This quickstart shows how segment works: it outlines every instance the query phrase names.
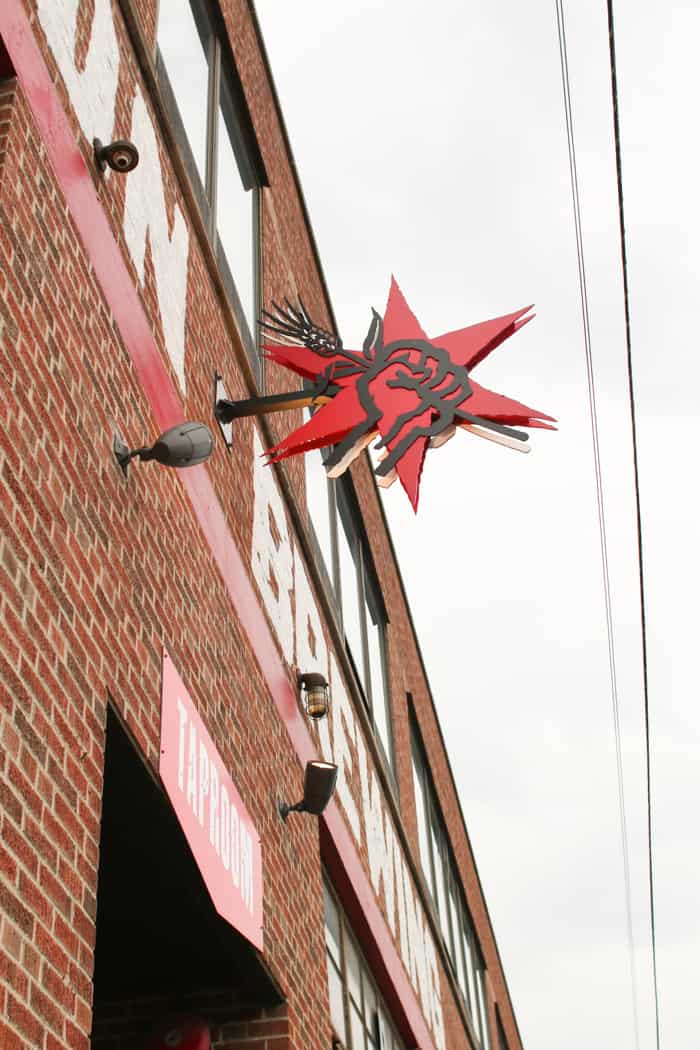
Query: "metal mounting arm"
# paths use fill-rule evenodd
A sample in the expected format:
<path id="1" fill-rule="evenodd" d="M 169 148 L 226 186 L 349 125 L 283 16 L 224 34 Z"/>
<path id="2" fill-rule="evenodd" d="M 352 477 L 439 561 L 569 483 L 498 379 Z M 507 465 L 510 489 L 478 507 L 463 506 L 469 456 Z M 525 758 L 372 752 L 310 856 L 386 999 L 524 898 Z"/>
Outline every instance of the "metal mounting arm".
<path id="1" fill-rule="evenodd" d="M 331 400 L 339 388 L 333 385 L 327 385 L 324 393 L 319 393 L 314 389 L 304 390 L 236 401 L 220 398 L 215 402 L 214 413 L 218 421 L 223 424 L 229 423 L 235 419 L 256 415 L 264 415 L 277 412 L 324 404 Z"/>

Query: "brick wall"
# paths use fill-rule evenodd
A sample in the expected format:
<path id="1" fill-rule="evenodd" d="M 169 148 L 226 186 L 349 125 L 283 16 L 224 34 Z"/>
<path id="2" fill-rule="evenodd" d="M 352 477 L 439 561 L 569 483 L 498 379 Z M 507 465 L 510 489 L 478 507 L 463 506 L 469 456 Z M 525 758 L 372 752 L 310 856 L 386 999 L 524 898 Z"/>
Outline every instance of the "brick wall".
<path id="1" fill-rule="evenodd" d="M 157 769 L 161 643 L 165 640 L 209 725 L 216 727 L 217 744 L 265 842 L 277 844 L 265 856 L 266 956 L 298 1011 L 299 1046 L 328 1046 L 317 827 L 311 820 L 297 828 L 294 844 L 280 840 L 277 798 L 299 795 L 302 773 L 229 606 L 220 579 L 174 473 L 143 465 L 124 480 L 110 453 L 112 418 L 132 434 L 153 432 L 153 425 L 55 184 L 20 90 L 16 92 L 0 185 L 0 246 L 4 287 L 0 311 L 2 329 L 1 545 L 2 769 L 2 981 L 0 987 L 5 1045 L 88 1047 L 91 1024 L 92 975 L 105 712 L 109 693 L 153 767 Z M 305 990 L 300 1004 L 292 985 Z"/>
<path id="2" fill-rule="evenodd" d="M 226 993 L 214 991 L 186 997 L 186 1001 L 167 996 L 115 1001 L 101 1004 L 96 1014 L 92 1037 L 92 1050 L 142 1050 L 171 1029 L 179 1027 L 182 1031 L 192 1019 L 205 1018 L 209 1028 L 213 1050 L 291 1050 L 290 1026 L 287 1004 L 250 1014 L 238 1004 L 228 1002 Z"/>

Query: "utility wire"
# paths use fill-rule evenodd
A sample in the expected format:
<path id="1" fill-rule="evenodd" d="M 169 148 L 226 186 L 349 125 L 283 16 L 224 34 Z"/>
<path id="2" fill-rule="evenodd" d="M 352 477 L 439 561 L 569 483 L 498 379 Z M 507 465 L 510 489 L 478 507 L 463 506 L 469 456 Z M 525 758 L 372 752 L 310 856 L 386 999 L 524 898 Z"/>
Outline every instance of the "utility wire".
<path id="1" fill-rule="evenodd" d="M 563 0 L 555 0 L 568 151 L 584 341 L 595 475 L 598 518 L 607 634 L 608 654 L 617 772 L 618 800 L 625 894 L 627 931 L 633 1006 L 634 1044 L 639 1049 L 638 1000 L 631 901 L 631 886 L 628 833 L 626 811 L 614 632 L 605 511 L 601 464 L 596 392 L 592 358 L 592 345 L 577 166 L 571 101 L 569 69 L 563 6 Z"/>
<path id="2" fill-rule="evenodd" d="M 641 507 L 639 479 L 635 394 L 633 378 L 628 275 L 622 175 L 621 146 L 613 6 L 612 0 L 607 0 L 610 68 L 614 130 L 622 270 L 623 280 L 628 379 L 631 419 L 638 555 L 644 706 L 647 807 L 648 869 L 652 960 L 655 1012 L 656 1047 L 660 1050 L 660 1030 L 655 919 L 651 771 L 648 667 L 646 625 L 646 610 Z"/>

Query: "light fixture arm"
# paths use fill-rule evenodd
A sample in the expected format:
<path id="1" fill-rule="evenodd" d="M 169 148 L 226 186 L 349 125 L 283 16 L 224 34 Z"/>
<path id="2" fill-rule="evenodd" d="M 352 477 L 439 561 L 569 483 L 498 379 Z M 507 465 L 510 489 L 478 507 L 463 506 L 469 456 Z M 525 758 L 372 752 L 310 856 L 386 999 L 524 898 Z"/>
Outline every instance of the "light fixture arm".
<path id="1" fill-rule="evenodd" d="M 140 448 L 130 449 L 126 443 L 119 436 L 115 434 L 113 444 L 114 455 L 125 476 L 130 462 L 137 457 L 142 460 L 147 460 L 153 458 L 150 454 L 153 448 L 144 446 Z"/>
<path id="2" fill-rule="evenodd" d="M 286 824 L 287 817 L 290 812 L 306 812 L 306 807 L 303 800 L 302 800 L 294 804 L 289 804 L 283 801 L 278 802 L 278 807 L 281 818 Z"/>
<path id="3" fill-rule="evenodd" d="M 303 797 L 298 803 L 289 804 L 282 800 L 278 801 L 278 811 L 282 820 L 286 823 L 287 817 L 291 812 L 305 812 L 317 816 L 322 814 L 329 802 L 334 791 L 337 779 L 338 769 L 336 764 L 318 760 L 306 762 Z"/>

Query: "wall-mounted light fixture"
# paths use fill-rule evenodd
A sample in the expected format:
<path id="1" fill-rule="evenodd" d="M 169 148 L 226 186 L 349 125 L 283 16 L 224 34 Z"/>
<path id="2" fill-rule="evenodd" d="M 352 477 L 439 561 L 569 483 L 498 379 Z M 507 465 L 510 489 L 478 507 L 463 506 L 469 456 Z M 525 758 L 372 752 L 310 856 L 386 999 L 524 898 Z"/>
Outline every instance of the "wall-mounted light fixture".
<path id="1" fill-rule="evenodd" d="M 93 141 L 93 146 L 95 163 L 99 171 L 103 173 L 107 167 L 120 174 L 125 174 L 133 170 L 139 162 L 139 154 L 135 145 L 127 140 L 117 140 L 105 146 L 100 139 L 96 138 Z"/>
<path id="2" fill-rule="evenodd" d="M 316 672 L 302 673 L 297 670 L 297 683 L 304 705 L 306 714 L 311 718 L 318 720 L 324 717 L 328 714 L 330 703 L 330 696 L 328 683 L 322 674 Z"/>
<path id="3" fill-rule="evenodd" d="M 196 465 L 207 460 L 215 447 L 210 429 L 200 422 L 183 422 L 161 434 L 155 443 L 149 447 L 130 449 L 119 435 L 115 433 L 113 446 L 116 459 L 125 475 L 130 461 L 137 456 L 141 461 L 155 460 L 163 465 L 180 469 Z"/>
<path id="4" fill-rule="evenodd" d="M 306 764 L 303 800 L 292 805 L 280 800 L 278 809 L 282 820 L 286 822 L 288 814 L 292 812 L 307 812 L 318 816 L 324 811 L 329 802 L 335 788 L 338 770 L 337 765 L 321 761 L 311 761 Z"/>

